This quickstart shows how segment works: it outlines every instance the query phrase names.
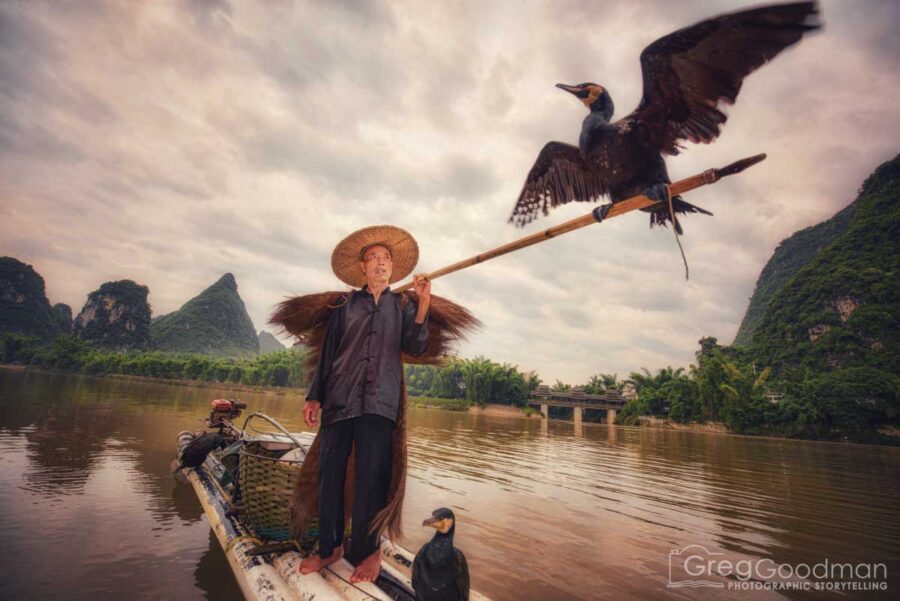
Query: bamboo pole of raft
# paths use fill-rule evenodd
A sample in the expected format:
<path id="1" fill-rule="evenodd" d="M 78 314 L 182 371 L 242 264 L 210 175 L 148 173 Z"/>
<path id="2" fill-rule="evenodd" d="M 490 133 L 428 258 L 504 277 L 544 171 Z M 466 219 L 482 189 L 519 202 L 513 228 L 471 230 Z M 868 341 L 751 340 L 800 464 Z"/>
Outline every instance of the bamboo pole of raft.
<path id="1" fill-rule="evenodd" d="M 563 223 L 521 238 L 452 264 L 427 274 L 427 278 L 431 280 L 502 255 L 542 242 L 554 237 L 637 210 L 649 207 L 656 204 L 668 204 L 660 202 L 643 195 L 636 195 L 611 205 L 600 205 L 591 212 Z M 670 198 L 694 189 L 717 182 L 724 177 L 738 173 L 766 158 L 764 153 L 745 158 L 718 169 L 711 169 L 667 185 L 668 193 Z M 391 290 L 398 292 L 411 288 L 413 284 L 411 280 Z"/>

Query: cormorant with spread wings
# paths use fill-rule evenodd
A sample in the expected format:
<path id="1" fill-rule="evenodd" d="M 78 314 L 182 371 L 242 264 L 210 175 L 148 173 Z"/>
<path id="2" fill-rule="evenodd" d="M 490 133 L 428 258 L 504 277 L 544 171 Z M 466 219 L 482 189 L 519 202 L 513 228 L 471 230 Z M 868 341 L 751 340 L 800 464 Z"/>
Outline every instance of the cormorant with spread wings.
<path id="1" fill-rule="evenodd" d="M 817 3 L 813 1 L 766 6 L 717 16 L 662 37 L 645 48 L 640 56 L 643 78 L 643 96 L 637 108 L 621 120 L 609 123 L 615 107 L 606 87 L 593 83 L 557 86 L 581 99 L 590 112 L 583 122 L 578 146 L 554 141 L 545 145 L 529 173 L 509 221 L 521 227 L 535 219 L 540 211 L 546 216 L 551 208 L 573 201 L 596 201 L 607 195 L 613 203 L 641 193 L 656 200 L 669 200 L 664 185 L 670 182 L 662 154 L 677 155 L 683 139 L 698 143 L 711 143 L 719 134 L 727 116 L 719 109 L 719 102 L 734 103 L 745 77 L 788 47 L 798 42 L 805 33 L 819 28 Z M 665 225 L 672 217 L 667 206 L 657 205 L 646 210 L 651 212 L 651 225 Z M 677 197 L 671 199 L 675 213 L 699 212 L 712 214 Z M 675 228 L 679 235 L 683 231 L 676 217 Z"/>

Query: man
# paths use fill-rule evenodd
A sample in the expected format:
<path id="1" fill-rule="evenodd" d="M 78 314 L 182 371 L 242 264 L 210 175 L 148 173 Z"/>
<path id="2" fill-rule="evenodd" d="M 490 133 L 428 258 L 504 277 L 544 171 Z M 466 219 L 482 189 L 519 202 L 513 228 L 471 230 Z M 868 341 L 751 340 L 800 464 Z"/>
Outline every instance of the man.
<path id="1" fill-rule="evenodd" d="M 416 356 L 422 355 L 427 348 L 431 284 L 424 274 L 416 274 L 413 285 L 419 301 L 393 293 L 389 284 L 405 277 L 411 272 L 418 258 L 418 245 L 406 231 L 390 226 L 373 226 L 354 233 L 338 244 L 332 256 L 332 265 L 339 278 L 352 285 L 365 284 L 347 295 L 346 301 L 330 314 L 318 364 L 309 387 L 304 408 L 304 421 L 310 428 L 316 425 L 318 411 L 322 411 L 321 453 L 318 472 L 319 552 L 302 560 L 298 570 L 305 574 L 317 571 L 343 556 L 345 476 L 351 449 L 355 444 L 355 473 L 348 560 L 356 566 L 350 582 L 374 581 L 380 573 L 380 541 L 377 533 L 370 532 L 371 521 L 386 506 L 392 473 L 394 429 L 401 397 L 401 352 Z"/>

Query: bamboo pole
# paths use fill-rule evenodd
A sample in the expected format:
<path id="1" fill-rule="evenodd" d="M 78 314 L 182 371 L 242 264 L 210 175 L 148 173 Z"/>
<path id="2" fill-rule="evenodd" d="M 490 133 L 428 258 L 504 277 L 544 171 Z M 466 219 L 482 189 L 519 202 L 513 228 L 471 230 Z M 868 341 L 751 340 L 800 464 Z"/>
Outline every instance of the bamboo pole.
<path id="1" fill-rule="evenodd" d="M 649 207 L 656 204 L 664 204 L 643 195 L 637 195 L 613 204 L 600 205 L 589 213 L 536 233 L 526 236 L 428 273 L 427 278 L 431 280 L 502 255 L 542 242 L 554 237 L 637 210 Z M 738 173 L 766 158 L 764 153 L 742 159 L 719 169 L 710 169 L 666 186 L 670 197 L 707 185 L 712 184 L 727 176 Z M 400 292 L 412 287 L 413 283 L 410 281 L 391 289 L 395 292 Z"/>

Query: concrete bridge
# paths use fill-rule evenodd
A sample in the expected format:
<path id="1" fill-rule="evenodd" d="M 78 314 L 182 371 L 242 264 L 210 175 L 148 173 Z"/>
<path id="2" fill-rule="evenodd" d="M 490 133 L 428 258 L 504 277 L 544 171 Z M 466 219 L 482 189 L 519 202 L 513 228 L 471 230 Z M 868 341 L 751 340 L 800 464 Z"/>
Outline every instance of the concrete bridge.
<path id="1" fill-rule="evenodd" d="M 528 405 L 540 406 L 540 411 L 543 419 L 549 419 L 549 406 L 573 407 L 573 421 L 577 426 L 582 423 L 584 409 L 606 411 L 606 419 L 601 423 L 614 424 L 617 413 L 627 401 L 617 389 L 608 389 L 604 394 L 588 394 L 577 388 L 570 391 L 551 391 L 548 385 L 540 385 L 527 400 Z"/>

